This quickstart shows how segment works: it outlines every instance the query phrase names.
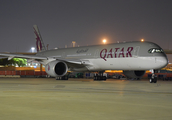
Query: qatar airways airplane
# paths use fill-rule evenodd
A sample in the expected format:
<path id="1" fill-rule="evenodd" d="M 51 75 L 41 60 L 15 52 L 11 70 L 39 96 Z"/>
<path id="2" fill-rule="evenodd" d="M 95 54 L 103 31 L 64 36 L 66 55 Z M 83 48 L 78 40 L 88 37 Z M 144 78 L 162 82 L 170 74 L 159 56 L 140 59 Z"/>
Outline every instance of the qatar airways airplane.
<path id="1" fill-rule="evenodd" d="M 33 27 L 36 38 L 37 54 L 35 55 L 8 54 L 0 53 L 0 56 L 7 57 L 9 60 L 15 57 L 20 58 L 24 58 L 37 61 L 44 65 L 45 65 L 45 69 L 48 75 L 55 77 L 58 79 L 64 79 L 62 78 L 69 79 L 64 77 L 67 71 L 99 72 L 99 74 L 95 75 L 94 80 L 106 80 L 106 77 L 102 75 L 105 70 L 123 70 L 124 75 L 130 78 L 140 78 L 144 75 L 146 70 L 152 70 L 152 76 L 150 79 L 150 83 L 156 83 L 157 81 L 153 71 L 160 69 L 164 67 L 168 64 L 168 60 L 166 55 L 161 47 L 154 43 L 150 42 L 138 42 L 140 41 L 130 42 L 117 43 L 102 45 L 97 45 L 80 47 L 68 48 L 55 49 L 51 50 L 46 50 L 45 46 L 41 37 L 38 27 L 35 25 Z"/>

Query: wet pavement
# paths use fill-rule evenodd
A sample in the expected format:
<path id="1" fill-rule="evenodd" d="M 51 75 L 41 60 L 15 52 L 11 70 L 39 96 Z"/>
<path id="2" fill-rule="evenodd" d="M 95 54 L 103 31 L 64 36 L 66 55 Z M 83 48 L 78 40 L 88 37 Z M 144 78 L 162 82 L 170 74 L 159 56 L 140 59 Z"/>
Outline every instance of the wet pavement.
<path id="1" fill-rule="evenodd" d="M 172 81 L 158 81 L 155 85 L 154 83 L 150 84 L 148 80 L 135 81 L 111 79 L 106 81 L 94 81 L 90 79 L 71 79 L 67 81 L 58 81 L 52 78 L 0 78 L 0 118 L 3 120 L 55 120 L 123 120 L 168 120 L 172 119 Z"/>

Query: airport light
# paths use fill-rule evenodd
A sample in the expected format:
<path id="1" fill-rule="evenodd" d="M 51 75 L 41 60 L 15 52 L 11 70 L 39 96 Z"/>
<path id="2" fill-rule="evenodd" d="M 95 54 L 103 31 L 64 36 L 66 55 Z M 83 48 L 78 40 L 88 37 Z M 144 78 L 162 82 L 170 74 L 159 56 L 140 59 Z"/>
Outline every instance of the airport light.
<path id="1" fill-rule="evenodd" d="M 144 39 L 141 39 L 141 42 L 144 42 Z"/>
<path id="2" fill-rule="evenodd" d="M 104 45 L 106 43 L 106 39 L 104 39 L 103 41 Z"/>
<path id="3" fill-rule="evenodd" d="M 32 52 L 33 53 L 34 53 L 35 47 L 33 47 L 31 48 Z"/>
<path id="4" fill-rule="evenodd" d="M 72 47 L 75 47 L 76 43 L 75 41 L 72 41 Z"/>

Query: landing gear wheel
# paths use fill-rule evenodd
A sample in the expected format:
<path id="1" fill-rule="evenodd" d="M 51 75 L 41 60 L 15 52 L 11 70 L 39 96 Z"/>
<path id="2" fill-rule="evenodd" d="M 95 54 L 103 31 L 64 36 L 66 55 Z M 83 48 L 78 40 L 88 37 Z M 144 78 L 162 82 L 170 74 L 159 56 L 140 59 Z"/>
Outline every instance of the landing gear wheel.
<path id="1" fill-rule="evenodd" d="M 63 76 L 61 77 L 56 77 L 56 80 L 68 80 L 68 76 Z"/>
<path id="2" fill-rule="evenodd" d="M 157 83 L 157 77 L 153 77 L 155 78 L 150 78 L 150 83 Z"/>
<path id="3" fill-rule="evenodd" d="M 157 77 L 155 77 L 153 82 L 156 83 L 157 81 Z"/>
<path id="4" fill-rule="evenodd" d="M 150 83 L 157 83 L 157 76 L 158 75 L 154 74 L 159 72 L 156 70 L 152 70 L 154 69 L 150 70 L 152 73 L 150 79 Z"/>
<path id="5" fill-rule="evenodd" d="M 106 81 L 106 76 L 103 76 L 103 80 Z"/>
<path id="6" fill-rule="evenodd" d="M 97 80 L 97 76 L 94 76 L 94 80 Z"/>
<path id="7" fill-rule="evenodd" d="M 150 78 L 150 83 L 153 83 L 154 81 L 154 79 Z"/>
<path id="8" fill-rule="evenodd" d="M 97 72 L 94 77 L 94 81 L 106 81 L 107 77 L 107 74 L 103 72 L 106 72 L 104 71 L 99 71 L 98 75 Z"/>
<path id="9" fill-rule="evenodd" d="M 94 76 L 94 81 L 106 81 L 106 76 Z"/>
<path id="10" fill-rule="evenodd" d="M 56 77 L 56 80 L 61 80 L 61 77 Z"/>

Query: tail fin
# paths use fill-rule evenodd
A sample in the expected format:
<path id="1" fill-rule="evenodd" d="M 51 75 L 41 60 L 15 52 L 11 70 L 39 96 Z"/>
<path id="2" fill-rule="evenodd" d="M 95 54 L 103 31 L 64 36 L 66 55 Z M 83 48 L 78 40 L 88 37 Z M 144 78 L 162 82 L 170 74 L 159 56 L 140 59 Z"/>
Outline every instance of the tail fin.
<path id="1" fill-rule="evenodd" d="M 37 25 L 33 25 L 34 33 L 35 33 L 36 43 L 37 52 L 43 51 L 47 50 L 46 49 L 41 36 Z"/>

